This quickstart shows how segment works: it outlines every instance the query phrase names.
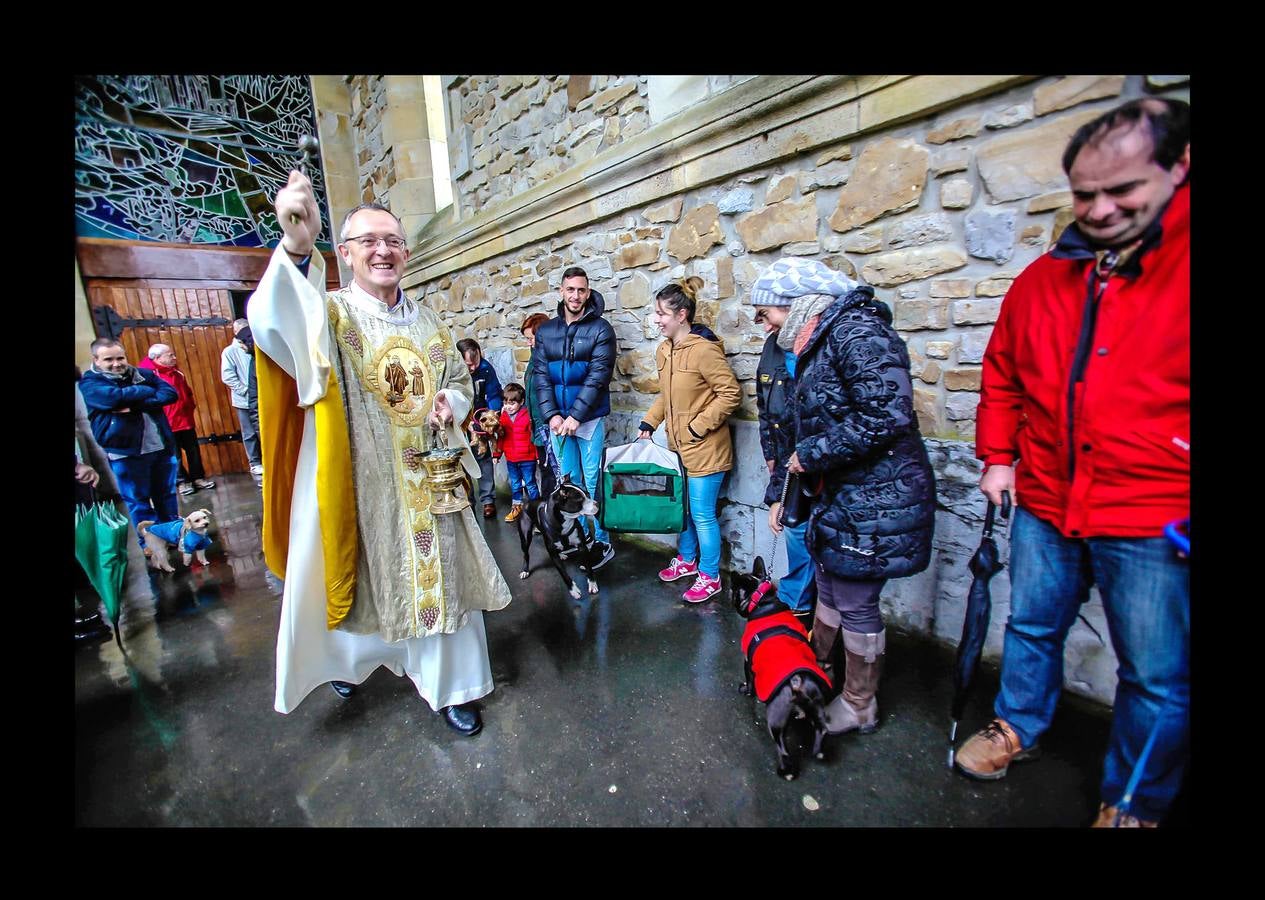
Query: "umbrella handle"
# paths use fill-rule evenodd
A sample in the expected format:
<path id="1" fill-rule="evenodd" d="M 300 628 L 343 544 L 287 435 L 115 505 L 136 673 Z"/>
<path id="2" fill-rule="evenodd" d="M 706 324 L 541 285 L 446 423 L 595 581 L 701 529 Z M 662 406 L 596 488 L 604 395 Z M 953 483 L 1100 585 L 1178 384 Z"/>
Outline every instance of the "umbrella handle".
<path id="1" fill-rule="evenodd" d="M 983 537 L 991 537 L 994 529 L 994 521 L 997 508 L 995 504 L 990 500 L 987 504 L 983 533 Z M 1012 505 L 1009 491 L 1002 491 L 1001 519 L 1008 520 L 1010 516 Z"/>

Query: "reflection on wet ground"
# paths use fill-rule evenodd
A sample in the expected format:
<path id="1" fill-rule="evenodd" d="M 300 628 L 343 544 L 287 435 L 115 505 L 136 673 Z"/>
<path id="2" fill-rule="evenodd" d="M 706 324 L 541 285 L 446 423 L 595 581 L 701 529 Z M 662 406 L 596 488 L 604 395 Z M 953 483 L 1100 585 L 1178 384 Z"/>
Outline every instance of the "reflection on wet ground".
<path id="1" fill-rule="evenodd" d="M 978 785 L 945 768 L 951 655 L 941 648 L 898 635 L 891 639 L 880 700 L 883 725 L 874 735 L 829 738 L 824 762 L 803 758 L 798 781 L 778 779 L 762 706 L 739 694 L 741 621 L 725 600 L 688 608 L 679 601 L 680 587 L 656 582 L 661 555 L 624 542 L 603 574 L 600 593 L 573 601 L 543 557 L 527 582 L 514 578 L 520 557 L 514 525 L 480 519 L 515 595 L 509 609 L 485 617 L 497 690 L 482 701 L 485 730 L 472 740 L 451 732 L 404 680 L 379 669 L 348 702 L 321 688 L 288 717 L 273 711 L 275 640 L 280 608 L 277 582 L 264 571 L 259 535 L 261 499 L 249 476 L 227 476 L 213 489 L 182 499 L 182 509 L 209 507 L 216 516 L 216 543 L 208 569 L 152 575 L 133 546 L 122 626 L 123 652 L 112 640 L 76 649 L 76 822 L 88 825 L 1084 825 L 1091 819 L 1108 723 L 1104 713 L 1065 703 L 1045 741 L 1043 760 L 1014 768 L 1002 782 Z M 997 679 L 986 672 L 963 728 L 986 722 Z"/>

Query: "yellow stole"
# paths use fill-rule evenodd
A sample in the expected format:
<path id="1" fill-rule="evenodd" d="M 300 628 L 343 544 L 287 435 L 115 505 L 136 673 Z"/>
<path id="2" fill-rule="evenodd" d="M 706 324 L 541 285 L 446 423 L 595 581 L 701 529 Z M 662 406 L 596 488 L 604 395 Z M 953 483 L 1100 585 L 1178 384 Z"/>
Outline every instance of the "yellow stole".
<path id="1" fill-rule="evenodd" d="M 348 616 L 355 594 L 358 535 L 348 426 L 337 375 L 331 366 L 326 395 L 313 406 L 317 447 L 317 495 L 327 597 L 327 628 L 333 630 Z M 304 429 L 304 409 L 299 406 L 296 381 L 261 350 L 256 351 L 260 441 L 263 466 L 263 543 L 266 566 L 280 578 L 285 579 L 291 508 L 298 457 Z"/>

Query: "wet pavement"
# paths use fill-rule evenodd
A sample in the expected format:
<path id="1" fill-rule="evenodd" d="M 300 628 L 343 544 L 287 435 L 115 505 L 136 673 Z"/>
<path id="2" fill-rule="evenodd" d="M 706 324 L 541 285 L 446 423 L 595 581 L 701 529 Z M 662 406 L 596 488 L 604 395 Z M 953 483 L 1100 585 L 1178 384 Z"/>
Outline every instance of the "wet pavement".
<path id="1" fill-rule="evenodd" d="M 517 528 L 499 519 L 481 520 L 514 594 L 509 608 L 485 616 L 496 690 L 481 701 L 485 730 L 473 739 L 456 734 L 419 698 L 409 681 L 379 668 L 347 702 L 326 687 L 316 690 L 288 717 L 273 711 L 275 641 L 281 600 L 263 566 L 259 537 L 260 497 L 249 476 L 223 476 L 216 488 L 180 500 L 184 511 L 206 506 L 216 514 L 217 540 L 207 570 L 151 575 L 134 545 L 122 622 L 123 654 L 113 640 L 75 649 L 77 825 L 599 826 L 1082 826 L 1092 820 L 1109 721 L 1103 709 L 1065 698 L 1038 761 L 1015 766 L 1000 783 L 975 783 L 946 768 L 947 712 L 951 696 L 951 650 L 891 631 L 879 701 L 882 725 L 874 735 L 827 737 L 824 762 L 800 755 L 800 777 L 790 783 L 778 777 L 762 705 L 738 693 L 742 621 L 724 599 L 689 608 L 678 599 L 686 583 L 660 585 L 654 574 L 669 555 L 618 539 L 616 559 L 600 572 L 600 594 L 572 601 L 536 543 L 533 577 L 519 582 Z M 964 732 L 988 721 L 997 673 L 985 670 L 962 727 Z"/>

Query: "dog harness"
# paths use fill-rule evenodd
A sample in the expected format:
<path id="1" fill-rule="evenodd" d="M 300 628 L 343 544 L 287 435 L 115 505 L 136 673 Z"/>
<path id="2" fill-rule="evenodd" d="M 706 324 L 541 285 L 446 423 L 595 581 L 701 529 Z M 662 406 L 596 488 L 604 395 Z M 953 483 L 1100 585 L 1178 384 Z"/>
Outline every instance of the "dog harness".
<path id="1" fill-rule="evenodd" d="M 797 672 L 816 677 L 827 690 L 832 686 L 830 679 L 818 664 L 810 645 L 807 631 L 797 618 L 787 609 L 772 614 L 749 620 L 742 636 L 741 647 L 753 673 L 755 694 L 763 702 L 768 702 Z M 762 597 L 769 583 L 764 581 L 753 595 Z"/>

